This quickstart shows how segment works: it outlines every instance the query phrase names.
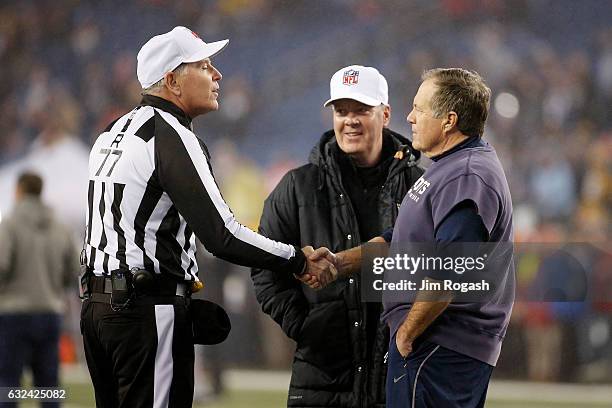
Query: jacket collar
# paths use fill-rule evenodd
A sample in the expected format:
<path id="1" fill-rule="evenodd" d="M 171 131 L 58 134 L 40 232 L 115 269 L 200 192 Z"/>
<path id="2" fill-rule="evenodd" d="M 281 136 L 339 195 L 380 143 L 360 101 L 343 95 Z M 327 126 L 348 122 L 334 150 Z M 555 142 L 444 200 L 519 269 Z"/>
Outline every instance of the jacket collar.
<path id="1" fill-rule="evenodd" d="M 318 144 L 314 146 L 309 156 L 309 162 L 319 167 L 319 189 L 323 187 L 325 177 L 325 173 L 329 175 L 335 183 L 339 183 L 340 168 L 335 156 L 334 152 L 337 148 L 337 143 L 333 129 L 326 132 L 322 135 Z M 387 139 L 386 143 L 388 143 L 392 148 L 387 150 L 393 156 L 381 158 L 381 162 L 387 159 L 393 160 L 388 170 L 389 177 L 393 176 L 397 171 L 405 166 L 411 166 L 415 165 L 420 157 L 420 152 L 416 151 L 409 140 L 400 134 L 393 131 L 387 128 L 383 128 L 383 138 Z"/>
<path id="2" fill-rule="evenodd" d="M 151 106 L 162 110 L 169 113 L 175 117 L 181 124 L 191 130 L 192 119 L 181 109 L 173 103 L 163 98 L 154 95 L 144 94 L 139 106 Z"/>
<path id="3" fill-rule="evenodd" d="M 466 148 L 481 147 L 486 146 L 486 142 L 485 142 L 479 137 L 471 136 L 449 150 L 438 155 L 430 158 L 432 161 L 436 162 L 443 158 L 452 154 L 458 151 Z"/>
<path id="4" fill-rule="evenodd" d="M 393 159 L 396 152 L 396 148 L 395 144 L 389 135 L 385 135 L 383 138 L 383 144 L 380 159 L 376 165 L 370 167 L 372 171 L 381 172 L 388 169 L 388 163 Z M 353 159 L 349 155 L 342 151 L 336 142 L 329 144 L 330 148 L 330 153 L 333 154 L 335 161 L 341 168 L 351 169 L 353 173 L 358 173 L 358 167 Z"/>

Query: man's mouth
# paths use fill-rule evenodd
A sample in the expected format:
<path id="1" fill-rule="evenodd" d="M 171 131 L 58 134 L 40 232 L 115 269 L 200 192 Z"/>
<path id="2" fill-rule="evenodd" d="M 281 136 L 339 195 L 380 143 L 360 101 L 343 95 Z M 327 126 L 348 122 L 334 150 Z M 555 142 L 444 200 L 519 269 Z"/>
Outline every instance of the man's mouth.
<path id="1" fill-rule="evenodd" d="M 362 132 L 345 132 L 344 135 L 350 138 L 351 137 L 357 137 L 362 135 Z"/>

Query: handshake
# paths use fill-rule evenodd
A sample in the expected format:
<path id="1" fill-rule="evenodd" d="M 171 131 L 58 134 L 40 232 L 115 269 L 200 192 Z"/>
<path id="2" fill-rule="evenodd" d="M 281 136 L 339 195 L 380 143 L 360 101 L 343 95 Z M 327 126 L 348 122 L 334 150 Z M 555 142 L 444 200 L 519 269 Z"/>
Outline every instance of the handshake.
<path id="1" fill-rule="evenodd" d="M 303 274 L 295 277 L 313 289 L 321 289 L 329 284 L 338 278 L 338 257 L 327 248 L 325 247 L 321 247 L 316 250 L 311 246 L 307 246 L 301 249 L 306 256 L 307 262 Z"/>

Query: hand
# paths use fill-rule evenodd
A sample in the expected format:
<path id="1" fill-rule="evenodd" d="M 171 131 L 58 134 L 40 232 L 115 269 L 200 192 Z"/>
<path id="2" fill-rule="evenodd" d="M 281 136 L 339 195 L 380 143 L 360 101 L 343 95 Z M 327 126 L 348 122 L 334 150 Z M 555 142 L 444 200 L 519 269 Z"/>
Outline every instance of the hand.
<path id="1" fill-rule="evenodd" d="M 337 270 L 334 264 L 335 260 L 334 254 L 328 249 L 323 247 L 318 249 L 315 252 L 312 246 L 307 246 L 301 249 L 307 257 L 306 272 L 300 276 L 295 276 L 301 281 L 314 289 L 320 289 L 332 282 L 337 278 Z"/>
<path id="2" fill-rule="evenodd" d="M 314 289 L 320 289 L 321 287 L 317 277 L 309 273 L 308 260 L 308 256 L 315 252 L 313 246 L 306 246 L 302 248 L 302 250 L 308 261 L 304 267 L 305 271 L 300 275 L 295 275 L 294 273 L 295 278 L 299 280 L 303 283 Z"/>
<path id="3" fill-rule="evenodd" d="M 317 261 L 323 259 L 325 259 L 335 266 L 337 271 L 338 263 L 338 259 L 335 254 L 331 252 L 328 248 L 324 247 L 320 247 L 312 252 L 308 256 L 309 260 L 313 261 Z"/>
<path id="4" fill-rule="evenodd" d="M 400 354 L 405 360 L 408 356 L 412 351 L 412 344 L 413 340 L 407 337 L 404 331 L 400 328 L 397 332 L 396 337 L 396 345 L 398 350 Z"/>
<path id="5" fill-rule="evenodd" d="M 308 259 L 309 265 L 313 266 L 313 271 L 321 288 L 326 286 L 334 281 L 338 278 L 337 259 L 335 255 L 327 247 L 321 247 L 309 254 Z"/>

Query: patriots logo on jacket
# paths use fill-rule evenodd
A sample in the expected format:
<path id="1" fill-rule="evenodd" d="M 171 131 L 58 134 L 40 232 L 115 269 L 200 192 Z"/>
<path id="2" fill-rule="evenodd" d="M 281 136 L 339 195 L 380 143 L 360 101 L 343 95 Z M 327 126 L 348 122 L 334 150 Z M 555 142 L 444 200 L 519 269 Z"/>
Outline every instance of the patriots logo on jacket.
<path id="1" fill-rule="evenodd" d="M 343 75 L 343 85 L 354 85 L 358 83 L 358 81 L 359 71 L 351 69 L 352 70 L 345 71 Z"/>
<path id="2" fill-rule="evenodd" d="M 420 198 L 431 184 L 431 183 L 422 177 L 420 177 L 409 190 L 407 194 L 413 201 L 418 202 Z"/>

